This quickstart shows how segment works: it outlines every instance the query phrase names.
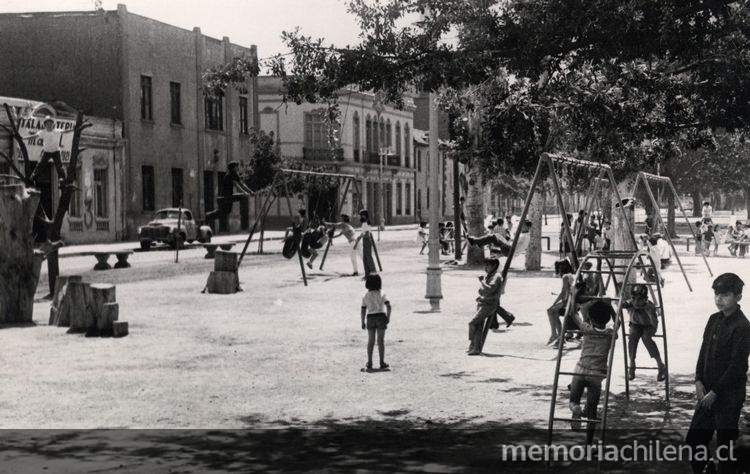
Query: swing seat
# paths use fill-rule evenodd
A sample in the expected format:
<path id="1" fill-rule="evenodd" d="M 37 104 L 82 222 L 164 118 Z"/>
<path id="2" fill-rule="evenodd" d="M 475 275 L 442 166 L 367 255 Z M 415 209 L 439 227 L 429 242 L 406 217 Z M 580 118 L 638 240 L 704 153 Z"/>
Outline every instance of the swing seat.
<path id="1" fill-rule="evenodd" d="M 294 234 L 296 235 L 291 235 L 285 239 L 282 254 L 285 258 L 290 259 L 294 257 L 296 253 L 297 249 L 299 245 L 299 234 Z"/>

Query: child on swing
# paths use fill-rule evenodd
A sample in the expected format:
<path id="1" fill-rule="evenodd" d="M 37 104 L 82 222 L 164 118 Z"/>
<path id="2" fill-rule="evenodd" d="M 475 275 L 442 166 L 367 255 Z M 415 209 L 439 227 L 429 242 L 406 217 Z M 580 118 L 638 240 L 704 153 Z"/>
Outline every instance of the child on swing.
<path id="1" fill-rule="evenodd" d="M 658 368 L 657 381 L 664 381 L 666 377 L 666 369 L 661 359 L 659 350 L 653 338 L 658 328 L 658 319 L 657 310 L 653 303 L 648 300 L 648 288 L 644 285 L 633 285 L 631 292 L 631 298 L 622 307 L 627 310 L 629 318 L 630 337 L 628 343 L 628 349 L 630 362 L 628 370 L 628 380 L 634 380 L 636 375 L 636 355 L 638 344 L 641 339 L 650 356 L 656 361 Z"/>
<path id="2" fill-rule="evenodd" d="M 372 358 L 376 334 L 377 340 L 381 371 L 390 367 L 384 360 L 384 336 L 391 317 L 391 306 L 389 300 L 382 291 L 382 282 L 381 277 L 377 274 L 367 274 L 365 284 L 367 291 L 362 300 L 361 311 L 361 317 L 362 329 L 368 331 L 367 355 L 368 359 L 366 366 L 368 370 L 372 369 Z"/>
<path id="3" fill-rule="evenodd" d="M 602 301 L 596 301 L 589 307 L 588 314 L 591 322 L 584 322 L 581 316 L 575 311 L 572 316 L 580 327 L 583 334 L 583 340 L 581 354 L 575 369 L 570 388 L 569 406 L 572 414 L 571 428 L 578 431 L 581 426 L 580 419 L 583 414 L 587 420 L 597 420 L 598 405 L 601 394 L 601 383 L 606 378 L 610 350 L 613 334 L 617 327 L 608 327 L 609 321 L 615 319 L 616 313 L 610 304 Z M 596 427 L 596 422 L 588 421 L 587 426 L 586 441 L 587 445 L 592 443 Z M 584 389 L 587 391 L 585 407 L 582 409 L 580 404 Z"/>

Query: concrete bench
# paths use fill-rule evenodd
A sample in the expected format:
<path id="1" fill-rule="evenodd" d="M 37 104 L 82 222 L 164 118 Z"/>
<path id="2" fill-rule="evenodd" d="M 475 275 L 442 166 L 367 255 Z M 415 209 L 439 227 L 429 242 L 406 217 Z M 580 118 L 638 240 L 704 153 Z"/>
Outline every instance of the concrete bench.
<path id="1" fill-rule="evenodd" d="M 550 236 L 541 236 L 541 239 L 546 241 L 547 252 L 548 251 L 550 251 L 551 247 L 551 240 Z"/>
<path id="2" fill-rule="evenodd" d="M 229 251 L 233 248 L 234 244 L 232 243 L 219 244 L 211 243 L 202 244 L 206 251 L 205 259 L 214 259 L 217 248 L 221 248 L 222 250 Z"/>
<path id="3" fill-rule="evenodd" d="M 112 267 L 108 262 L 109 258 L 113 253 L 116 257 L 117 261 L 114 266 L 115 269 L 126 268 L 131 266 L 128 260 L 129 256 L 134 253 L 132 250 L 120 250 L 122 251 L 100 252 L 93 252 L 97 262 L 93 269 L 98 271 L 111 269 Z"/>

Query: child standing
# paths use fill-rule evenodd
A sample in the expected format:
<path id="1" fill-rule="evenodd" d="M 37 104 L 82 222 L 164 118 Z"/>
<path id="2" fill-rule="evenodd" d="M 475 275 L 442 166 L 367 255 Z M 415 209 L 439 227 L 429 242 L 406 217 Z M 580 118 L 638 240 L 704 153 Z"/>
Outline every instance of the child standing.
<path id="1" fill-rule="evenodd" d="M 607 323 L 615 318 L 615 312 L 610 304 L 602 301 L 597 301 L 589 307 L 588 312 L 591 323 L 585 322 L 577 312 L 572 313 L 583 334 L 583 340 L 581 354 L 571 383 L 569 406 L 571 410 L 573 419 L 580 419 L 582 414 L 589 420 L 593 420 L 597 418 L 598 405 L 601 393 L 601 385 L 603 380 L 607 375 L 608 358 L 613 335 L 617 328 L 607 327 Z M 597 423 L 589 421 L 587 425 L 586 443 L 591 445 Z M 585 388 L 587 392 L 585 409 L 581 409 L 580 402 Z M 573 429 L 580 429 L 580 421 L 574 421 L 570 423 Z"/>
<path id="2" fill-rule="evenodd" d="M 365 284 L 367 291 L 362 300 L 361 313 L 361 321 L 363 330 L 367 329 L 368 333 L 367 353 L 368 359 L 366 366 L 367 369 L 372 369 L 372 358 L 376 334 L 378 347 L 380 363 L 380 369 L 386 369 L 390 366 L 384 361 L 384 337 L 391 314 L 391 306 L 389 300 L 382 291 L 382 282 L 381 277 L 377 274 L 367 274 Z"/>
<path id="3" fill-rule="evenodd" d="M 696 233 L 695 235 L 696 239 L 695 246 L 695 255 L 701 255 L 702 250 L 703 246 L 702 241 L 702 234 L 703 230 L 701 221 L 696 221 L 695 225 L 696 229 Z"/>
<path id="4" fill-rule="evenodd" d="M 630 361 L 627 379 L 632 380 L 636 377 L 636 356 L 639 340 L 642 340 L 650 356 L 655 359 L 658 367 L 657 381 L 663 381 L 666 377 L 666 369 L 663 363 L 657 346 L 653 339 L 658 327 L 658 318 L 655 305 L 648 300 L 648 288 L 644 285 L 633 285 L 631 292 L 631 299 L 624 304 L 623 308 L 628 310 L 629 319 L 630 337 L 628 343 L 628 349 Z"/>
<path id="5" fill-rule="evenodd" d="M 564 315 L 570 294 L 575 285 L 575 277 L 572 266 L 568 260 L 562 260 L 555 263 L 555 272 L 562 280 L 562 284 L 561 291 L 552 305 L 547 309 L 547 313 L 551 330 L 551 334 L 546 344 L 551 344 L 559 339 L 562 334 L 562 327 L 559 317 Z"/>
<path id="6" fill-rule="evenodd" d="M 711 250 L 715 236 L 713 229 L 713 225 L 707 223 L 703 232 L 702 239 L 704 247 L 705 256 L 710 257 L 711 255 Z"/>
<path id="7" fill-rule="evenodd" d="M 717 433 L 717 457 L 727 459 L 731 453 L 729 449 L 730 443 L 737 439 L 739 416 L 745 400 L 748 364 L 748 356 L 750 352 L 750 323 L 738 305 L 741 299 L 744 282 L 734 273 L 724 273 L 715 279 L 713 285 L 715 305 L 720 310 L 709 317 L 704 333 L 696 367 L 695 379 L 696 393 L 699 402 L 693 416 L 685 441 L 695 454 L 699 447 L 706 452 L 715 430 Z M 691 461 L 693 473 L 705 472 L 706 459 Z M 724 462 L 720 467 L 719 472 L 735 472 L 729 462 Z"/>
<path id="8" fill-rule="evenodd" d="M 502 284 L 502 278 L 497 272 L 499 265 L 499 260 L 494 258 L 485 259 L 485 275 L 479 277 L 480 285 L 477 300 L 477 310 L 474 317 L 469 323 L 469 335 L 470 345 L 468 351 L 468 355 L 480 355 L 482 346 L 483 330 L 486 319 L 494 316 L 499 305 L 499 301 Z"/>

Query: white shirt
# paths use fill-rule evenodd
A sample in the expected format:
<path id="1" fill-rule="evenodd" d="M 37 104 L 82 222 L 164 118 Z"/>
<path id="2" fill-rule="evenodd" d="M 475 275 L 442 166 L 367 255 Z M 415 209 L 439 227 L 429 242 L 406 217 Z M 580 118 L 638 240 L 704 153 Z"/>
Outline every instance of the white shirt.
<path id="1" fill-rule="evenodd" d="M 659 239 L 656 244 L 656 247 L 659 251 L 660 257 L 662 260 L 671 259 L 671 251 L 669 246 L 665 239 Z"/>
<path id="2" fill-rule="evenodd" d="M 366 293 L 362 300 L 362 304 L 361 306 L 367 310 L 367 314 L 371 314 L 380 313 L 387 314 L 386 309 L 386 303 L 389 303 L 387 296 L 380 290 L 371 290 Z"/>
<path id="3" fill-rule="evenodd" d="M 45 128 L 36 133 L 37 137 L 41 138 L 43 142 L 43 151 L 46 153 L 52 153 L 60 151 L 60 142 L 61 132 L 55 131 L 57 130 L 47 131 Z"/>
<path id="4" fill-rule="evenodd" d="M 713 212 L 712 206 L 708 205 L 707 206 L 703 206 L 702 211 L 702 216 L 704 219 L 707 218 L 712 218 L 712 210 Z"/>

